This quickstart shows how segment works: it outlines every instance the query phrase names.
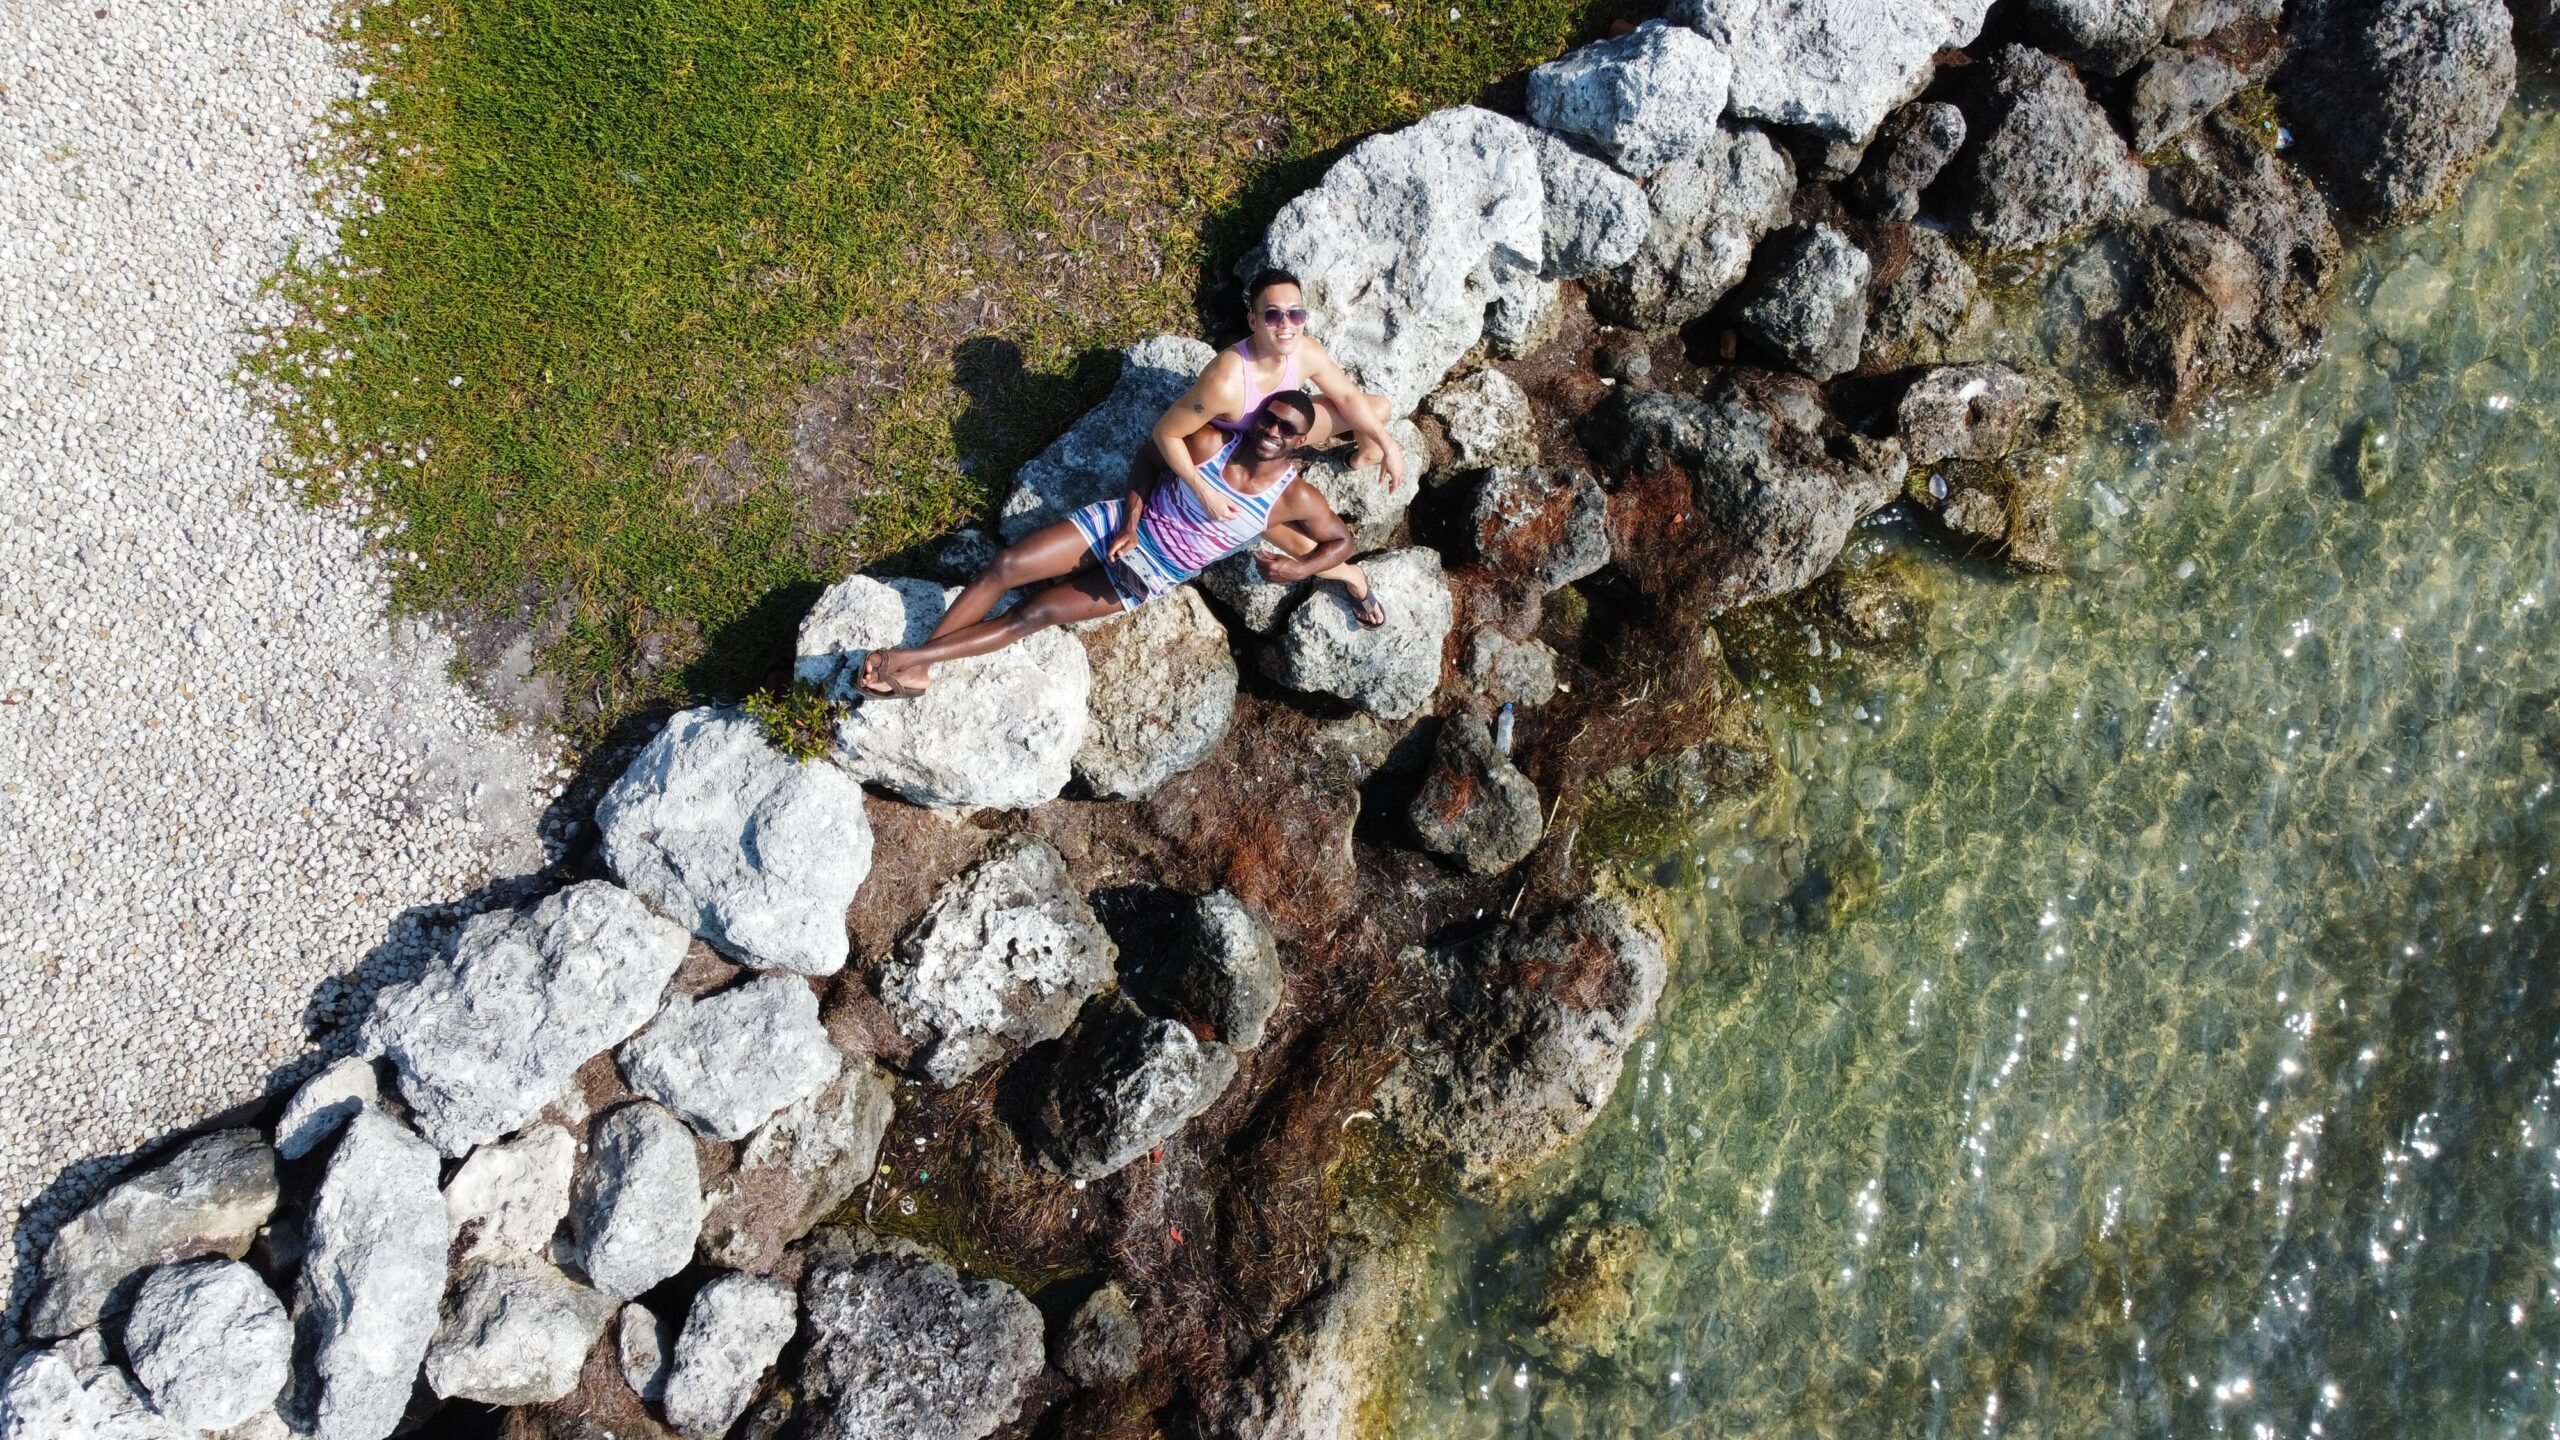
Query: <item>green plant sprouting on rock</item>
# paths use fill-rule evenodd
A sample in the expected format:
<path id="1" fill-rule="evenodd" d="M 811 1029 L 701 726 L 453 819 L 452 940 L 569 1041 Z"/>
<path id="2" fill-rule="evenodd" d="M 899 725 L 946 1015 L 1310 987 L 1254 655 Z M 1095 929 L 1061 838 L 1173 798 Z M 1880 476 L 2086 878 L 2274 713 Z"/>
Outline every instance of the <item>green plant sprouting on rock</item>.
<path id="1" fill-rule="evenodd" d="M 747 715 L 759 724 L 772 747 L 803 763 L 824 757 L 830 747 L 834 725 L 847 708 L 838 700 L 815 686 L 796 682 L 784 690 L 763 689 L 750 694 L 742 704 Z"/>

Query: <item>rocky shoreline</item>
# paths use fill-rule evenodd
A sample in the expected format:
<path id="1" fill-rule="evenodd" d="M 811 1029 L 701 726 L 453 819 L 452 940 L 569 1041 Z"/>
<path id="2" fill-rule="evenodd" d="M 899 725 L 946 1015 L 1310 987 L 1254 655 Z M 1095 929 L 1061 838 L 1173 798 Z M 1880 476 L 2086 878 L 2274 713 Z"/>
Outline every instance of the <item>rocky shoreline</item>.
<path id="1" fill-rule="evenodd" d="M 1667 20 L 1585 47 L 1529 77 L 1524 120 L 1463 106 L 1360 144 L 1278 215 L 1254 257 L 1302 273 L 1335 355 L 1410 413 L 1420 492 L 1330 460 L 1313 473 L 1359 536 L 1391 623 L 1364 632 L 1339 593 L 1269 585 L 1239 561 L 1153 608 L 950 666 L 925 700 L 862 705 L 846 682 L 866 650 L 916 638 L 992 536 L 827 591 L 799 635 L 815 734 L 714 707 L 676 715 L 599 801 L 595 845 L 552 894 L 471 920 L 424 974 L 379 996 L 356 1048 L 253 1127 L 192 1137 L 138 1171 L 55 1237 L 23 1356 L 0 1392 L 0 1436 L 234 1434 L 370 1440 L 423 1423 L 516 1435 L 1347 1437 L 1368 1432 L 1420 1225 L 1454 1189 L 1490 1191 L 1557 1155 L 1600 1114 L 1667 981 L 1653 897 L 1609 864 L 1635 826 L 1748 789 L 1768 763 L 1715 627 L 1756 604 L 1800 604 L 1843 643 L 1904 644 L 1895 595 L 1832 570 L 1857 523 L 1899 503 L 1948 539 L 2033 575 L 2062 565 L 2054 506 L 2089 396 L 2131 388 L 2173 422 L 2314 354 L 2348 226 L 2403 222 L 2458 190 L 2516 84 L 2509 14 L 2496 0 L 2329 0 L 2280 10 L 2266 0 L 2028 1 L 1984 33 L 1987 0 L 1869 6 L 1678 0 Z M 1168 336 L 1132 346 L 1113 396 L 1024 471 L 999 523 L 1009 537 L 1118 486 L 1127 453 L 1210 352 Z M 2054 364 L 1992 333 L 1995 290 Z M 2551 35 L 2546 5 L 2512 34 Z"/>

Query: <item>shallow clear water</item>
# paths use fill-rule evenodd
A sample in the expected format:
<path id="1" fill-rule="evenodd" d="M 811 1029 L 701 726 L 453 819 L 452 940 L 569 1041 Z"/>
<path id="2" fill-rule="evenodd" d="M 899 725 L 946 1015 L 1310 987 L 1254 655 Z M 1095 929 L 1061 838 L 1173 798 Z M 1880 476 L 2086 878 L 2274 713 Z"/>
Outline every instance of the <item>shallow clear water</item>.
<path id="1" fill-rule="evenodd" d="M 2457 211 L 2356 253 L 2326 358 L 2305 378 L 2176 437 L 2121 423 L 2095 439 L 2073 482 L 2078 553 L 2068 582 L 1985 581 L 1885 530 L 1859 542 L 1905 549 L 1937 604 L 1924 660 L 1823 663 L 1764 702 L 1786 775 L 1772 792 L 1707 824 L 1665 867 L 1684 925 L 1672 994 L 1605 1118 L 1573 1156 L 1497 1207 L 1461 1211 L 1442 1238 L 1442 1288 L 1416 1324 L 1397 1416 L 1404 1437 L 1792 1434 L 2347 1435 L 2560 1433 L 2560 807 L 2560 445 L 2560 261 L 2547 218 L 2560 203 L 2560 123 L 2541 105 L 2511 112 L 2498 152 Z M 1609 1226 L 1633 1247 L 1620 1302 L 1541 1333 L 1542 1312 Z M 2387 434 L 2390 482 L 2361 502 L 2342 493 L 2340 446 Z M 1806 900 L 1810 872 L 1855 898 L 1831 918 Z"/>

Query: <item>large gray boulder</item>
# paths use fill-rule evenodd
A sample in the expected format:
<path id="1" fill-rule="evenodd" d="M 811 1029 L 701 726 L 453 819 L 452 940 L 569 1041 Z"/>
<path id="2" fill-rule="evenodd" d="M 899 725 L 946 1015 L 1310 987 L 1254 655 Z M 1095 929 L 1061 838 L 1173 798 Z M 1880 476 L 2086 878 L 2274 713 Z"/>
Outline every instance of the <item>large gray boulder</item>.
<path id="1" fill-rule="evenodd" d="M 1661 169 L 1644 187 L 1650 216 L 1642 245 L 1620 265 L 1588 278 L 1587 287 L 1593 312 L 1605 321 L 1649 332 L 1672 330 L 1707 313 L 1746 272 L 1753 248 L 1767 231 L 1786 222 L 1796 181 L 1793 166 L 1785 153 L 1758 129 L 1723 127 L 1705 147 Z"/>
<path id="2" fill-rule="evenodd" d="M 244 1254 L 279 1200 L 275 1153 L 256 1130 L 224 1130 L 193 1140 L 165 1161 L 117 1185 L 55 1233 L 42 1261 L 42 1290 L 27 1319 L 27 1333 L 40 1339 L 69 1335 L 123 1310 L 146 1269 L 213 1254 L 235 1259 Z"/>
<path id="3" fill-rule="evenodd" d="M 1426 411 L 1439 420 L 1453 456 L 1450 469 L 1464 471 L 1500 465 L 1531 465 L 1537 462 L 1536 420 L 1526 395 L 1513 379 L 1490 365 L 1444 383 L 1424 401 Z"/>
<path id="4" fill-rule="evenodd" d="M 1029 1147 L 1043 1166 L 1078 1180 L 1095 1180 L 1119 1171 L 1174 1135 L 1217 1100 L 1238 1071 L 1234 1053 L 1221 1043 L 1199 1040 L 1185 1024 L 1149 1016 L 1124 995 L 1113 993 L 1089 1001 L 1067 1034 L 1043 1081 L 1033 1117 Z"/>
<path id="5" fill-rule="evenodd" d="M 1609 563 L 1613 552 L 1606 492 L 1586 470 L 1520 466 L 1486 470 L 1467 510 L 1467 537 L 1478 557 L 1505 574 L 1533 579 L 1544 594 L 1593 575 Z"/>
<path id="6" fill-rule="evenodd" d="M 437 1187 L 439 1162 L 435 1147 L 376 1109 L 353 1116 L 331 1155 L 309 1212 L 307 1244 L 294 1300 L 298 1367 L 295 1407 L 301 1424 L 320 1440 L 384 1440 L 400 1422 L 435 1330 L 445 1285 L 449 1234 L 446 1207 Z"/>
<path id="7" fill-rule="evenodd" d="M 827 1216 L 840 1210 L 872 1176 L 882 1140 L 895 1111 L 891 1080 L 872 1063 L 854 1063 L 827 1090 L 782 1112 L 754 1133 L 740 1150 L 738 1168 L 710 1195 L 698 1253 L 705 1261 L 734 1268 L 765 1268 L 779 1260 L 782 1247 L 797 1240 Z"/>
<path id="8" fill-rule="evenodd" d="M 277 1122 L 274 1133 L 277 1154 L 284 1160 L 300 1159 L 331 1136 L 360 1109 L 379 1100 L 378 1075 L 370 1061 L 352 1056 L 341 1058 L 311 1076 L 296 1091 Z"/>
<path id="9" fill-rule="evenodd" d="M 741 1140 L 779 1111 L 816 1095 L 834 1080 L 843 1063 L 820 1022 L 816 996 L 804 979 L 771 975 L 698 1000 L 672 996 L 656 1020 L 619 1050 L 619 1068 L 634 1091 L 664 1104 L 706 1134 L 721 1140 Z"/>
<path id="10" fill-rule="evenodd" d="M 0 1440 L 197 1440 L 198 1434 L 161 1414 L 120 1368 L 106 1357 L 99 1333 L 89 1329 L 48 1350 L 31 1351 L 20 1356 L 0 1388 Z"/>
<path id="11" fill-rule="evenodd" d="M 1583 422 L 1583 436 L 1595 460 L 1622 471 L 1639 472 L 1675 463 L 1688 470 L 1701 531 L 1695 543 L 1714 547 L 1719 563 L 1709 572 L 1707 600 L 1716 612 L 1800 589 L 1834 564 L 1854 524 L 1898 495 L 1908 468 L 1897 447 L 1832 434 L 1810 381 L 1729 372 L 1712 381 L 1704 401 L 1658 392 L 1615 390 Z"/>
<path id="12" fill-rule="evenodd" d="M 1741 293 L 1734 317 L 1742 330 L 1794 368 L 1820 381 L 1856 367 L 1863 344 L 1870 263 L 1865 253 L 1843 233 L 1825 223 L 1783 231 L 1765 244 Z"/>
<path id="13" fill-rule="evenodd" d="M 1579 279 L 1625 262 L 1642 244 L 1652 220 L 1643 185 L 1609 166 L 1578 151 L 1564 141 L 1543 131 L 1532 131 L 1543 185 L 1545 257 L 1540 274 L 1547 280 Z"/>
<path id="14" fill-rule="evenodd" d="M 1224 1440 L 1361 1440 L 1384 1367 L 1378 1361 L 1399 1339 L 1394 1327 L 1421 1276 L 1412 1251 L 1368 1249 L 1353 1242 L 1340 1242 L 1307 1295 L 1255 1356 L 1217 1434 Z"/>
<path id="15" fill-rule="evenodd" d="M 637 896 L 609 883 L 584 881 L 523 908 L 477 915 L 462 925 L 452 955 L 436 959 L 419 979 L 383 990 L 361 1033 L 364 1046 L 391 1059 L 417 1128 L 445 1154 L 455 1156 L 522 1128 L 564 1092 L 581 1063 L 623 1041 L 653 1015 L 689 944 L 686 930 L 653 914 Z"/>
<path id="16" fill-rule="evenodd" d="M 732 1272 L 715 1278 L 697 1293 L 673 1350 L 672 1368 L 665 1383 L 663 1410 L 671 1427 L 694 1440 L 716 1440 L 730 1429 L 752 1399 L 763 1378 L 797 1330 L 797 1300 L 792 1288 L 775 1279 Z"/>
<path id="17" fill-rule="evenodd" d="M 1074 760 L 1074 773 L 1096 797 L 1117 800 L 1142 798 L 1168 779 L 1196 765 L 1219 744 L 1232 718 L 1239 677 L 1225 629 L 1195 589 L 1185 586 L 1135 611 L 1071 627 L 1084 646 L 1092 678 L 1087 735 Z"/>
<path id="18" fill-rule="evenodd" d="M 1979 33 L 1989 0 L 1673 0 L 1668 18 L 1697 29 L 1733 60 L 1728 108 L 1734 116 L 1815 131 L 1834 140 L 1864 145 L 1890 111 L 1914 97 L 1928 83 L 1937 51 L 1968 45 Z"/>
<path id="19" fill-rule="evenodd" d="M 914 803 L 942 810 L 1028 809 L 1055 798 L 1065 788 L 1088 729 L 1089 669 L 1083 647 L 1062 629 L 1045 630 L 995 652 L 939 665 L 925 694 L 909 698 L 866 701 L 857 685 L 862 659 L 873 649 L 923 643 L 957 592 L 922 580 L 854 575 L 825 592 L 799 631 L 797 677 L 829 689 L 851 707 L 836 724 L 832 759 L 848 774 Z"/>
<path id="20" fill-rule="evenodd" d="M 1121 370 L 1110 395 L 1040 454 L 1020 468 L 999 522 L 1006 542 L 1016 541 L 1085 505 L 1126 494 L 1130 458 L 1148 441 L 1153 426 L 1215 357 L 1215 349 L 1190 337 L 1159 335 L 1135 343 L 1125 350 Z"/>
<path id="21" fill-rule="evenodd" d="M 1650 1022 L 1667 974 L 1661 937 L 1622 902 L 1587 899 L 1528 924 L 1502 926 L 1484 937 L 1433 956 L 1452 992 L 1452 1003 L 1434 1034 L 1379 1090 L 1380 1117 L 1451 1161 L 1463 1185 L 1482 1192 L 1516 1178 L 1557 1155 L 1598 1117 L 1616 1087 L 1628 1051 Z"/>
<path id="22" fill-rule="evenodd" d="M 1260 655 L 1266 674 L 1290 688 L 1335 695 L 1385 719 L 1401 719 L 1421 712 L 1438 688 L 1446 639 L 1455 609 L 1438 554 L 1426 548 L 1414 547 L 1362 557 L 1361 564 L 1390 618 L 1375 629 L 1360 625 L 1349 598 L 1336 587 L 1324 587 L 1292 611 Z"/>
<path id="23" fill-rule="evenodd" d="M 1044 840 L 1016 838 L 999 846 L 986 860 L 946 885 L 911 931 L 898 944 L 880 979 L 880 997 L 905 1034 L 932 1045 L 923 1065 L 928 1077 L 946 1086 L 974 1074 L 1004 1053 L 1006 1045 L 1027 1046 L 1062 1034 L 1087 999 L 1112 982 L 1117 949 L 1067 874 L 1063 856 Z"/>
<path id="24" fill-rule="evenodd" d="M 1533 783 L 1496 747 L 1489 726 L 1475 715 L 1459 714 L 1445 721 L 1435 742 L 1433 762 L 1405 813 L 1425 849 L 1453 860 L 1473 876 L 1500 874 L 1526 857 L 1543 834 L 1544 807 Z"/>
<path id="25" fill-rule="evenodd" d="M 1223 890 L 1177 903 L 1158 936 L 1160 948 L 1147 959 L 1143 972 L 1148 1003 L 1186 1020 L 1207 1025 L 1215 1038 L 1242 1051 L 1259 1045 L 1280 999 L 1285 979 L 1273 937 L 1265 923 L 1233 895 Z"/>
<path id="26" fill-rule="evenodd" d="M 234 1260 L 208 1259 L 156 1269 L 137 1293 L 123 1330 L 123 1345 L 136 1380 L 163 1416 L 198 1431 L 222 1431 L 243 1423 L 273 1406 L 290 1376 L 294 1336 L 292 1323 L 279 1299 L 256 1272 Z"/>
<path id="27" fill-rule="evenodd" d="M 2168 50 L 2146 68 L 2136 82 L 2129 111 L 2134 125 L 2133 148 L 2147 154 L 2185 133 L 2247 85 L 2248 75 L 2224 59 L 2203 51 Z"/>
<path id="28" fill-rule="evenodd" d="M 1530 72 L 1526 104 L 1530 119 L 1544 129 L 1588 143 L 1628 174 L 1642 178 L 1710 143 L 1724 107 L 1732 66 L 1723 53 L 1692 30 L 1648 21 L 1627 34 L 1586 44 Z"/>
<path id="29" fill-rule="evenodd" d="M 1961 149 L 1968 131 L 1960 108 L 1941 101 L 1924 101 L 1903 107 L 1889 118 L 1873 144 L 1865 150 L 1859 168 L 1846 189 L 1850 198 L 1869 213 L 1886 220 L 1909 221 L 1918 214 L 1922 193 Z"/>
<path id="30" fill-rule="evenodd" d="M 1371 548 L 1388 542 L 1420 490 L 1411 475 L 1401 484 L 1391 483 L 1382 465 L 1354 466 L 1355 448 L 1340 446 L 1301 457 L 1302 480 L 1324 495 L 1330 506 L 1353 534 L 1357 548 Z M 1404 450 L 1411 470 L 1418 473 L 1428 449 L 1420 432 L 1409 419 L 1399 418 L 1389 422 L 1387 430 Z"/>
<path id="31" fill-rule="evenodd" d="M 442 1188 L 458 1264 L 480 1259 L 545 1258 L 567 1212 L 578 1144 L 565 1128 L 542 1124 L 503 1144 L 484 1146 L 472 1152 Z"/>
<path id="32" fill-rule="evenodd" d="M 2040 47 L 2061 57 L 2085 73 L 2106 77 L 2123 75 L 2147 59 L 2163 39 L 2166 18 L 2175 0 L 2025 0 L 2024 15 L 2028 32 Z"/>
<path id="33" fill-rule="evenodd" d="M 586 1359 L 620 1301 L 574 1281 L 543 1260 L 480 1261 L 465 1267 L 447 1304 L 445 1317 L 424 1362 L 428 1383 L 439 1397 L 503 1405 L 525 1405 L 558 1400 L 575 1388 Z"/>
<path id="34" fill-rule="evenodd" d="M 2296 159 L 2326 182 L 2342 211 L 2357 219 L 2400 224 L 2436 208 L 2452 197 L 2477 166 L 2516 87 L 2516 61 L 2511 18 L 2502 0 L 2306 0 L 2293 8 L 2290 50 L 2274 84 L 2296 132 Z"/>
<path id="35" fill-rule="evenodd" d="M 1987 326 L 1989 307 L 1981 301 L 1977 276 L 1955 247 L 1937 232 L 1908 224 L 1891 223 L 1873 227 L 1868 314 L 1863 349 L 1864 365 L 1882 371 L 1958 357 Z"/>
<path id="36" fill-rule="evenodd" d="M 1486 309 L 1506 282 L 1541 273 L 1545 240 L 1543 181 L 1532 132 L 1515 121 L 1472 106 L 1435 112 L 1410 127 L 1365 139 L 1330 169 L 1321 184 L 1283 206 L 1247 267 L 1266 261 L 1305 277 L 1309 305 L 1322 316 L 1327 349 L 1365 388 L 1385 394 L 1396 414 L 1407 413 L 1484 335 Z"/>
<path id="37" fill-rule="evenodd" d="M 845 913 L 871 866 L 872 839 L 859 782 L 830 764 L 797 762 L 770 747 L 759 724 L 730 708 L 704 708 L 679 712 L 631 763 L 596 808 L 605 862 L 623 884 L 742 964 L 812 975 L 833 975 L 847 960 Z"/>
<path id="38" fill-rule="evenodd" d="M 1255 550 L 1239 552 L 1212 565 L 1198 577 L 1198 588 L 1225 609 L 1244 629 L 1253 634 L 1266 634 L 1277 626 L 1292 606 L 1318 586 L 1312 579 L 1277 583 L 1262 575 L 1254 559 Z"/>
<path id="39" fill-rule="evenodd" d="M 692 1255 L 703 1217 L 698 1155 L 692 1134 L 671 1111 L 646 1100 L 613 1109 L 593 1126 L 588 1167 L 576 1178 L 570 1214 L 577 1260 L 593 1287 L 615 1297 L 637 1296 L 681 1270 Z"/>
<path id="40" fill-rule="evenodd" d="M 1557 690 L 1556 654 L 1541 641 L 1516 641 L 1489 626 L 1470 635 L 1461 664 L 1461 673 L 1478 696 L 1492 705 L 1511 703 L 1526 707 L 1541 706 L 1553 698 Z"/>
<path id="41" fill-rule="evenodd" d="M 823 1247 L 801 1280 L 802 1326 L 809 1343 L 798 1374 L 812 1440 L 982 1440 L 1012 1416 L 1023 1390 L 1043 1367 L 1043 1322 L 1037 1309 L 1020 1292 L 997 1280 L 965 1281 L 947 1265 L 910 1243 L 851 1233 L 837 1245 Z"/>
<path id="42" fill-rule="evenodd" d="M 2136 210 L 2146 199 L 2146 175 L 2105 113 L 2092 101 L 2071 69 L 2042 51 L 2008 44 L 1979 68 L 1982 82 L 1968 142 L 1951 167 L 1959 231 L 1997 252 L 2043 246 Z"/>

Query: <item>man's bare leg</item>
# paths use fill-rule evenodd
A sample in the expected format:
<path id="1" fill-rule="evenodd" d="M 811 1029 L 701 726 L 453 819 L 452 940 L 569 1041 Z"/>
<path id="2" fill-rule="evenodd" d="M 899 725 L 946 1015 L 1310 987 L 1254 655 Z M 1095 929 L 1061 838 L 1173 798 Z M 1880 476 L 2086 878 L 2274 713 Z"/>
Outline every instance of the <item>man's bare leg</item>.
<path id="1" fill-rule="evenodd" d="M 1070 522 L 1060 521 L 1040 529 L 1001 551 L 989 567 L 956 597 L 928 638 L 937 639 L 979 623 L 1005 593 L 1039 581 L 1068 575 L 1096 561 L 1080 530 Z"/>
<path id="2" fill-rule="evenodd" d="M 1097 566 L 1086 568 L 1041 591 L 999 617 L 979 621 L 946 634 L 941 632 L 914 648 L 874 651 L 864 659 L 863 689 L 881 694 L 910 695 L 921 693 L 929 683 L 931 667 L 945 661 L 989 653 L 1045 629 L 1120 612 L 1124 608 L 1119 594 Z"/>
<path id="3" fill-rule="evenodd" d="M 1344 586 L 1353 600 L 1357 617 L 1364 626 L 1373 628 L 1384 623 L 1386 618 L 1384 606 L 1376 597 L 1364 570 L 1355 562 L 1345 562 L 1312 577 L 1321 580 L 1331 580 Z M 1266 540 L 1294 558 L 1302 558 L 1317 548 L 1317 542 L 1286 524 L 1272 527 L 1266 534 Z"/>

